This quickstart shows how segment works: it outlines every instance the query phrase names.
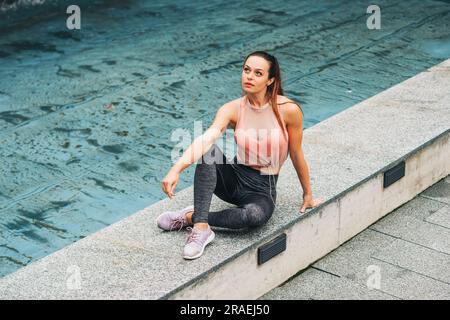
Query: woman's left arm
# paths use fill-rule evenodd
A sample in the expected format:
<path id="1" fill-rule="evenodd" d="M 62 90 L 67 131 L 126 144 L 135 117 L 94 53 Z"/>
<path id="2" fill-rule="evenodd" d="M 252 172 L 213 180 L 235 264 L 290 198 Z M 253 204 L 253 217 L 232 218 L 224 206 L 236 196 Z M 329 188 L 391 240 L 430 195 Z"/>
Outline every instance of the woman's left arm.
<path id="1" fill-rule="evenodd" d="M 303 190 L 303 204 L 300 210 L 303 214 L 307 208 L 312 208 L 317 206 L 324 201 L 321 199 L 313 199 L 308 167 L 303 152 L 302 147 L 303 125 L 302 127 L 303 119 L 303 114 L 297 105 L 293 104 L 289 104 L 288 111 L 288 121 L 286 122 L 289 138 L 289 150 L 290 156 Z"/>

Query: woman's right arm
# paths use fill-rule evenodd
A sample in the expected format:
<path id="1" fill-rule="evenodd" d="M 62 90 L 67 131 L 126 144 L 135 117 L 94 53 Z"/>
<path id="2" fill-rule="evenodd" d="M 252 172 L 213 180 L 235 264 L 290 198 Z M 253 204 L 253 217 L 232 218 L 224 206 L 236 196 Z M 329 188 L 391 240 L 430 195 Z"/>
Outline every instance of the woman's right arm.
<path id="1" fill-rule="evenodd" d="M 181 172 L 192 164 L 197 162 L 211 147 L 227 128 L 229 123 L 232 118 L 234 105 L 230 103 L 227 103 L 220 107 L 211 126 L 201 135 L 194 139 L 192 143 L 184 152 L 180 158 L 172 167 L 164 179 L 163 178 L 162 187 L 163 191 L 171 198 L 172 198 L 174 190 L 179 178 Z"/>

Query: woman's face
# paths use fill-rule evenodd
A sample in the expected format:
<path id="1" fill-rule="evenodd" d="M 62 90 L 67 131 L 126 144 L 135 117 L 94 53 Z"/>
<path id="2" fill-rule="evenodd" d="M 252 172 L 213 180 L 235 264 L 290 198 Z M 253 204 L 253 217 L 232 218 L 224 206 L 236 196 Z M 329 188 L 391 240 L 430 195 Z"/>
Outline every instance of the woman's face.
<path id="1" fill-rule="evenodd" d="M 244 64 L 242 72 L 241 82 L 242 88 L 246 93 L 257 93 L 267 89 L 267 86 L 273 82 L 274 78 L 268 79 L 270 66 L 268 61 L 261 57 L 257 56 L 250 56 Z M 250 83 L 252 85 L 247 85 L 246 83 Z"/>

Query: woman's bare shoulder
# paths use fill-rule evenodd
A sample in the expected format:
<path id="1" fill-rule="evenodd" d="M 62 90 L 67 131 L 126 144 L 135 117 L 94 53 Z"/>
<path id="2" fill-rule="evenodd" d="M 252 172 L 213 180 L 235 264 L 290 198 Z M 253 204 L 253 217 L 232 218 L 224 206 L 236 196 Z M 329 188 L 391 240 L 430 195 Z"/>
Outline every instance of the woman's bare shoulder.
<path id="1" fill-rule="evenodd" d="M 287 106 L 293 105 L 297 104 L 297 103 L 285 96 L 281 95 L 277 95 L 277 104 Z"/>
<path id="2" fill-rule="evenodd" d="M 238 98 L 227 102 L 223 105 L 231 112 L 237 115 L 240 105 L 240 104 L 242 97 L 240 97 Z"/>
<path id="3" fill-rule="evenodd" d="M 240 98 L 237 98 L 226 103 L 226 104 L 236 107 L 238 107 L 242 98 L 243 97 L 238 97 Z"/>
<path id="4" fill-rule="evenodd" d="M 277 95 L 277 103 L 280 107 L 280 111 L 287 126 L 288 124 L 289 126 L 291 118 L 298 116 L 302 116 L 303 112 L 301 108 L 300 104 L 292 100 L 287 97 L 281 95 Z"/>
<path id="5" fill-rule="evenodd" d="M 237 121 L 240 104 L 241 98 L 243 97 L 239 97 L 239 98 L 226 102 L 222 107 L 226 109 L 230 116 L 231 121 L 234 125 Z"/>

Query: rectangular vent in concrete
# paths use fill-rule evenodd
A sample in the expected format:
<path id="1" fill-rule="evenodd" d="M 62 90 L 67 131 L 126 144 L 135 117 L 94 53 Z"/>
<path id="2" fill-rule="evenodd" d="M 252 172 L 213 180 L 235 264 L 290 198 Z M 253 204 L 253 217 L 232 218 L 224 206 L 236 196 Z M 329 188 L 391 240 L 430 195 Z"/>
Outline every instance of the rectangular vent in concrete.
<path id="1" fill-rule="evenodd" d="M 258 265 L 261 265 L 280 253 L 286 250 L 286 234 L 284 233 L 269 242 L 258 248 Z"/>
<path id="2" fill-rule="evenodd" d="M 384 171 L 383 188 L 385 188 L 389 186 L 400 179 L 404 176 L 405 176 L 405 161 L 401 161 L 401 162 L 385 172 Z"/>

